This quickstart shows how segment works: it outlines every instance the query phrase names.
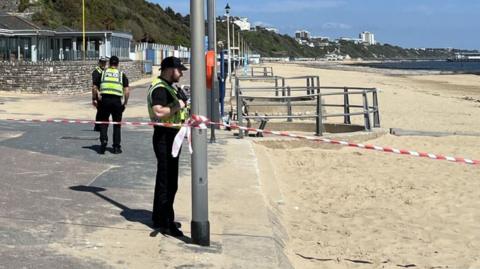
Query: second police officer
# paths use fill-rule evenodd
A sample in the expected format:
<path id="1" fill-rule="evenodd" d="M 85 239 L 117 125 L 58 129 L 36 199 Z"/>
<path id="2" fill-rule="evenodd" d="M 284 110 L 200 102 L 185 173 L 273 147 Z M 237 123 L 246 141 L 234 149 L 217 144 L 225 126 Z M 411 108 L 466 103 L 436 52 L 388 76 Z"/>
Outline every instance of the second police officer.
<path id="1" fill-rule="evenodd" d="M 118 69 L 119 63 L 119 58 L 113 55 L 109 60 L 109 68 L 103 71 L 101 78 L 95 81 L 94 86 L 99 101 L 99 121 L 109 121 L 110 115 L 111 115 L 114 122 L 122 122 L 122 115 L 128 102 L 129 96 L 129 82 L 126 74 Z M 121 125 L 115 124 L 113 127 L 113 149 L 112 153 L 117 154 L 122 153 L 121 144 Z M 105 153 L 108 140 L 108 124 L 100 124 L 100 155 Z"/>

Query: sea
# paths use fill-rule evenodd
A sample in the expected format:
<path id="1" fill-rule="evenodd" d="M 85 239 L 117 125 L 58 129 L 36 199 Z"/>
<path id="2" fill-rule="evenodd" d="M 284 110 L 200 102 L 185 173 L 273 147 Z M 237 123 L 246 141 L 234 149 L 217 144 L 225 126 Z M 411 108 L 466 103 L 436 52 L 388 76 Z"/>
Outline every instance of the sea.
<path id="1" fill-rule="evenodd" d="M 409 70 L 425 70 L 446 72 L 457 73 L 476 74 L 480 74 L 480 62 L 454 62 L 443 60 L 418 60 L 414 61 L 387 61 L 381 62 L 363 63 L 355 64 L 357 65 L 366 66 L 376 68 L 394 69 Z"/>

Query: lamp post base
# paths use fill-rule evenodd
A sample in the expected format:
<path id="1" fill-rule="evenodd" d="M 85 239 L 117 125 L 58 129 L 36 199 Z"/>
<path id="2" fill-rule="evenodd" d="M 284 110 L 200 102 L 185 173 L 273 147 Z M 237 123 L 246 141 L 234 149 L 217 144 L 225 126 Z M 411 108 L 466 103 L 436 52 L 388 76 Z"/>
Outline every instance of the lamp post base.
<path id="1" fill-rule="evenodd" d="M 200 222 L 192 221 L 191 222 L 191 230 L 192 242 L 195 244 L 202 246 L 210 246 L 210 228 L 209 221 Z"/>

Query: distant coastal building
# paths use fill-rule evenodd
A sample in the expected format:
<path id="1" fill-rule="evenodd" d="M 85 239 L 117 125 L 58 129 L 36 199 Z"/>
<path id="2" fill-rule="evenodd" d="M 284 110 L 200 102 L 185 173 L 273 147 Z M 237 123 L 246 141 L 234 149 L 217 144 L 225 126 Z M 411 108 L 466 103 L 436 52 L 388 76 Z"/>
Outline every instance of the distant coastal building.
<path id="1" fill-rule="evenodd" d="M 352 38 L 342 37 L 337 40 L 341 41 L 345 41 L 352 42 L 356 44 L 360 44 L 363 43 L 363 40 L 359 38 L 360 39 L 354 38 Z"/>
<path id="2" fill-rule="evenodd" d="M 344 60 L 345 57 L 341 55 L 334 53 L 327 53 L 329 54 L 325 55 L 325 60 L 330 61 L 340 61 Z"/>
<path id="3" fill-rule="evenodd" d="M 29 61 L 33 62 L 42 61 L 75 60 L 79 60 L 83 59 L 83 44 L 82 32 L 64 26 L 54 30 L 38 26 L 32 22 L 24 18 L 6 13 L 0 13 L 0 61 Z M 130 50 L 133 37 L 130 33 L 111 31 L 86 31 L 86 55 L 87 59 L 97 59 L 100 57 L 109 57 L 116 54 L 120 59 L 125 60 L 130 59 Z"/>
<path id="4" fill-rule="evenodd" d="M 309 32 L 305 30 L 299 30 L 295 32 L 295 38 L 297 39 L 301 39 L 306 40 L 310 39 L 310 32 Z"/>
<path id="5" fill-rule="evenodd" d="M 330 41 L 329 37 L 313 37 L 312 36 L 311 41 L 315 47 L 325 47 L 330 45 Z"/>
<path id="6" fill-rule="evenodd" d="M 310 32 L 306 30 L 299 30 L 295 32 L 295 40 L 301 45 L 312 47 L 316 46 L 315 45 L 313 41 L 312 43 Z"/>
<path id="7" fill-rule="evenodd" d="M 305 46 L 314 47 L 325 47 L 329 45 L 330 41 L 328 37 L 314 36 L 311 35 L 309 31 L 305 30 L 297 30 L 295 33 L 295 40 L 296 40 L 298 44 Z"/>
<path id="8" fill-rule="evenodd" d="M 461 62 L 480 62 L 480 53 L 476 52 L 477 53 L 471 52 L 457 52 L 459 53 L 455 53 L 453 58 L 446 59 L 449 61 L 456 62 L 456 61 Z"/>
<path id="9" fill-rule="evenodd" d="M 312 47 L 312 48 L 315 47 L 315 44 L 312 42 L 308 40 L 303 40 L 300 39 L 296 41 L 301 45 Z"/>
<path id="10" fill-rule="evenodd" d="M 367 31 L 363 31 L 365 32 L 360 33 L 359 37 L 365 45 L 366 44 L 371 45 L 375 45 L 376 43 L 375 39 L 375 35 L 372 33 Z"/>
<path id="11" fill-rule="evenodd" d="M 246 31 L 250 31 L 251 27 L 251 24 L 246 17 L 240 17 L 242 18 L 237 18 L 233 21 L 235 25 L 236 25 L 241 29 L 239 30 Z"/>

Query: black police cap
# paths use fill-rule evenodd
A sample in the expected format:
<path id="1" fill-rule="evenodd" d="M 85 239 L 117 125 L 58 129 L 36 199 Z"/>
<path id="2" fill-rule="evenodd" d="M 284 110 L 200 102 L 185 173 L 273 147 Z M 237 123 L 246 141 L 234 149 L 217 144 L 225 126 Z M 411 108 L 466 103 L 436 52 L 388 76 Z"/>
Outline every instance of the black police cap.
<path id="1" fill-rule="evenodd" d="M 180 59 L 176 57 L 171 56 L 166 58 L 161 62 L 161 65 L 160 70 L 164 70 L 168 68 L 178 68 L 183 71 L 188 70 L 183 64 Z"/>
<path id="2" fill-rule="evenodd" d="M 112 56 L 111 58 L 110 56 L 109 63 L 111 65 L 118 65 L 119 63 L 119 58 L 116 56 Z"/>

